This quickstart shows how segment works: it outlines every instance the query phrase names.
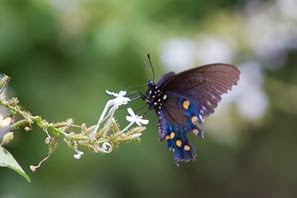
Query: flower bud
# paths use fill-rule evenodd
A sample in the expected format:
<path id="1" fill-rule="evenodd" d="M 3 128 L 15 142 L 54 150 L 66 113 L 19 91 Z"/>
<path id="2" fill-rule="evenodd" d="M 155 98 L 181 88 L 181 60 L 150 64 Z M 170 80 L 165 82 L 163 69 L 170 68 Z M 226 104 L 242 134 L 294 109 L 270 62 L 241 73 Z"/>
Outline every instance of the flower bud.
<path id="1" fill-rule="evenodd" d="M 2 141 L 1 146 L 8 144 L 14 137 L 14 136 L 13 132 L 9 132 L 5 134 Z"/>
<path id="2" fill-rule="evenodd" d="M 50 142 L 51 137 L 47 137 L 45 140 L 45 144 L 49 144 Z"/>
<path id="3" fill-rule="evenodd" d="M 36 166 L 31 165 L 30 168 L 32 172 L 35 172 L 36 170 Z"/>

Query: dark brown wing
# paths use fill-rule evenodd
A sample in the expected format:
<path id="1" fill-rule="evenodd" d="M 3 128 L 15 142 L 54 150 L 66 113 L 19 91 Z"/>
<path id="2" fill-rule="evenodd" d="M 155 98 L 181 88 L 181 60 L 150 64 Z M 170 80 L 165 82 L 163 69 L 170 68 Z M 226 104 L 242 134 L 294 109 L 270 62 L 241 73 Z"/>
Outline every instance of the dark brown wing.
<path id="1" fill-rule="evenodd" d="M 189 101 L 193 102 L 199 107 L 203 110 L 201 112 L 203 116 L 207 116 L 214 112 L 214 110 L 221 99 L 221 95 L 228 92 L 228 90 L 231 90 L 232 86 L 237 84 L 237 82 L 239 79 L 240 72 L 237 68 L 232 65 L 224 64 L 211 64 L 191 69 L 172 76 L 160 85 L 160 90 L 161 89 L 163 93 L 173 94 L 173 93 L 188 99 Z"/>
<path id="2" fill-rule="evenodd" d="M 167 100 L 163 104 L 163 108 L 165 116 L 168 122 L 177 125 L 183 125 L 185 122 L 187 118 L 186 117 L 185 111 L 181 106 L 179 97 L 169 96 Z"/>

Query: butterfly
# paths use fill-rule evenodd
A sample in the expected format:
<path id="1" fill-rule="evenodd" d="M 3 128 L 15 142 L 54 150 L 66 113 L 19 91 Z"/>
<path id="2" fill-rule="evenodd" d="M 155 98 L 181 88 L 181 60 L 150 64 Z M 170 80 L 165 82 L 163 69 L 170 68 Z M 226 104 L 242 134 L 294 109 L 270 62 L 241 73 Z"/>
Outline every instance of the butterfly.
<path id="1" fill-rule="evenodd" d="M 236 85 L 239 79 L 240 71 L 233 65 L 217 63 L 218 64 L 211 64 L 193 68 L 177 74 L 170 72 L 166 74 L 156 83 L 152 80 L 149 80 L 147 84 L 148 88 L 145 94 L 142 98 L 151 110 L 155 110 L 158 117 L 159 137 L 160 141 L 166 140 L 168 148 L 173 151 L 174 160 L 178 166 L 180 161 L 187 161 L 194 160 L 196 156 L 196 152 L 194 146 L 190 144 L 187 135 L 190 131 L 204 139 L 204 134 L 198 125 L 203 123 L 203 118 L 208 116 L 213 113 L 218 104 L 221 100 L 221 95 L 231 90 L 232 86 Z"/>

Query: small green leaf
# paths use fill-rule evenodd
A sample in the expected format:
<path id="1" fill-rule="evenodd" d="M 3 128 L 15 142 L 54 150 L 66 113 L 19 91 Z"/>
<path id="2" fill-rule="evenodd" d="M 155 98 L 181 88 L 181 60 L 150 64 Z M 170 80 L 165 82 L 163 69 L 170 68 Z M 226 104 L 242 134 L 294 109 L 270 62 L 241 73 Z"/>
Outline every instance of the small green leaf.
<path id="1" fill-rule="evenodd" d="M 0 167 L 7 167 L 12 169 L 22 176 L 29 182 L 31 182 L 29 177 L 21 167 L 11 154 L 4 148 L 0 146 Z"/>

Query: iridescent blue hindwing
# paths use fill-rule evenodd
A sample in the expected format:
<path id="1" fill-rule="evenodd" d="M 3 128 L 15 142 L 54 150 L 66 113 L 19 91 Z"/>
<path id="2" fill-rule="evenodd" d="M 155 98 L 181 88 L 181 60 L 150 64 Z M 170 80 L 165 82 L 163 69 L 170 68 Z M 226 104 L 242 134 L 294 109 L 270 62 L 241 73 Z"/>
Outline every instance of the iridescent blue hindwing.
<path id="1" fill-rule="evenodd" d="M 171 124 L 166 121 L 166 119 L 160 119 L 159 122 L 159 126 L 163 126 L 162 127 L 159 131 L 159 136 L 161 132 L 161 134 L 165 134 L 165 137 L 164 137 L 167 141 L 167 145 L 169 149 L 173 151 L 174 155 L 174 159 L 177 165 L 180 161 L 187 161 L 195 159 L 196 155 L 196 152 L 194 147 L 190 144 L 186 135 L 189 132 L 188 129 L 178 126 L 171 125 Z M 161 113 L 161 117 L 164 117 L 164 113 L 162 111 Z"/>
<path id="2" fill-rule="evenodd" d="M 202 124 L 203 120 L 202 114 L 198 112 L 203 109 L 199 106 L 195 105 L 195 103 L 175 94 L 169 94 L 167 101 L 163 102 L 163 107 L 159 114 L 159 136 L 160 140 L 166 139 L 168 148 L 174 152 L 174 159 L 177 164 L 181 161 L 185 161 L 194 160 L 196 156 L 196 152 L 194 147 L 190 143 L 187 137 L 187 134 L 192 131 L 197 135 L 199 134 L 202 139 L 203 137 L 203 131 L 198 127 L 198 123 Z"/>

